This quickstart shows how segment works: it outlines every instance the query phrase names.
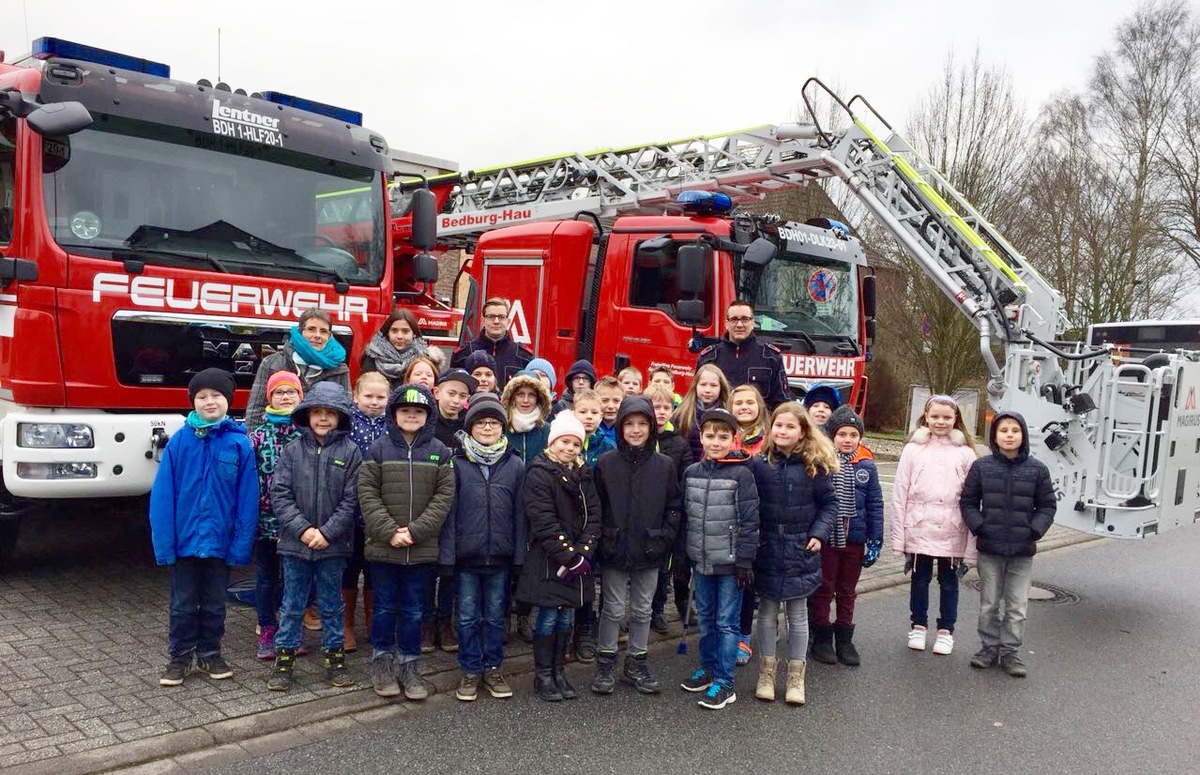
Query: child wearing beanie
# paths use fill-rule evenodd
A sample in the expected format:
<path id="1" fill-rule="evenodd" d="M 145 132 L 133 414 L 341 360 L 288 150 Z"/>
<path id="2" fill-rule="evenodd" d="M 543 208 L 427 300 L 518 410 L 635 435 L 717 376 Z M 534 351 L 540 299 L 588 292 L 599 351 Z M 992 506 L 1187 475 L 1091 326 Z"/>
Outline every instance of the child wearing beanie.
<path id="1" fill-rule="evenodd" d="M 153 548 L 157 564 L 170 566 L 170 608 L 168 644 L 169 662 L 158 678 L 161 686 L 178 686 L 194 668 L 214 679 L 228 679 L 233 673 L 220 654 L 224 630 L 226 590 L 229 584 L 230 566 L 249 564 L 258 516 L 258 485 L 252 448 L 244 427 L 227 416 L 235 385 L 232 374 L 211 367 L 196 374 L 187 386 L 192 408 L 183 427 L 173 435 L 164 450 L 151 492 L 149 515 Z"/>
<path id="2" fill-rule="evenodd" d="M 526 472 L 523 503 L 529 526 L 529 548 L 517 592 L 519 601 L 539 609 L 534 631 L 535 689 L 541 699 L 552 702 L 575 698 L 578 694 L 565 675 L 565 661 L 576 607 L 591 604 L 594 591 L 591 563 L 600 530 L 600 504 L 591 469 L 581 459 L 584 435 L 583 425 L 571 411 L 564 411 L 551 423 L 546 450 L 530 462 Z"/>
<path id="3" fill-rule="evenodd" d="M 264 421 L 248 434 L 255 456 L 259 487 L 259 516 L 254 548 L 256 582 L 255 595 L 258 635 L 256 654 L 258 659 L 271 660 L 275 658 L 274 640 L 278 623 L 278 613 L 283 596 L 281 569 L 277 548 L 279 537 L 278 521 L 271 503 L 270 491 L 277 461 L 285 445 L 300 435 L 300 430 L 292 423 L 292 413 L 303 398 L 303 387 L 298 375 L 284 369 L 271 375 L 267 384 L 267 405 L 264 411 Z"/>

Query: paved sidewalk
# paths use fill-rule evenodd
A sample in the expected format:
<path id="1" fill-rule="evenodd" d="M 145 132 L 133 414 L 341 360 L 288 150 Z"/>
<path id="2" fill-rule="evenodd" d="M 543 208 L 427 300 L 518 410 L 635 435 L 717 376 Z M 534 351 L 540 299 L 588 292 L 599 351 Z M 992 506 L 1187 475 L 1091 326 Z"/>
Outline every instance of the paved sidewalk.
<path id="1" fill-rule="evenodd" d="M 89 527 L 76 511 L 69 521 L 54 517 L 62 508 L 87 509 L 85 505 L 66 502 L 28 520 L 15 569 L 0 579 L 0 767 L 59 775 L 103 770 L 268 735 L 334 717 L 358 714 L 345 723 L 367 722 L 373 714 L 402 713 L 403 703 L 389 705 L 367 689 L 364 650 L 350 657 L 351 669 L 363 689 L 333 689 L 325 684 L 316 655 L 320 634 L 305 632 L 306 643 L 315 654 L 300 660 L 297 685 L 288 693 L 266 692 L 267 664 L 254 658 L 254 609 L 230 604 L 223 653 L 236 672 L 231 680 L 213 681 L 195 674 L 180 688 L 159 688 L 156 678 L 166 659 L 167 570 L 153 566 L 146 521 L 137 504 L 116 513 L 98 513 Z M 886 544 L 880 562 L 864 572 L 859 591 L 864 592 L 904 583 L 902 564 Z M 441 692 L 449 689 L 458 681 L 456 656 L 438 652 L 423 659 L 423 670 Z M 514 672 L 530 669 L 529 647 L 515 641 L 509 648 L 508 668 Z M 1044 541 L 1044 550 L 1093 538 L 1055 527 Z M 892 464 L 880 461 L 886 499 L 890 497 Z M 678 638 L 677 623 L 673 623 L 671 638 Z"/>

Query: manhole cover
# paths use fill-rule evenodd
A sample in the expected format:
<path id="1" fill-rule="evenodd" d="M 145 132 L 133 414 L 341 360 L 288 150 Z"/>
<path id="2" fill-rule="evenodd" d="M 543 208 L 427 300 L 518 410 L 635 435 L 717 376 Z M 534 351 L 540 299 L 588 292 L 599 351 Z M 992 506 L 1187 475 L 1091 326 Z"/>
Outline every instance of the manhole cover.
<path id="1" fill-rule="evenodd" d="M 1073 604 L 1078 603 L 1080 599 L 1078 595 L 1060 587 L 1040 581 L 1033 581 L 1028 598 L 1032 601 L 1053 604 Z M 969 581 L 968 585 L 977 591 L 981 589 L 981 581 L 976 578 Z"/>

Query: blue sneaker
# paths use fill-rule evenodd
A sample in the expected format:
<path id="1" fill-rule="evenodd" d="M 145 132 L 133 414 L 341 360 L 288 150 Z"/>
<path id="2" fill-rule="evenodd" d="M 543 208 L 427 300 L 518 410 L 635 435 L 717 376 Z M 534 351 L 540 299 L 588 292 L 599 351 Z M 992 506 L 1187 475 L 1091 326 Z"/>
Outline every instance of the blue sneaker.
<path id="1" fill-rule="evenodd" d="M 735 665 L 738 666 L 744 666 L 748 664 L 754 653 L 750 643 L 750 636 L 740 636 L 739 639 Z"/>
<path id="2" fill-rule="evenodd" d="M 727 705 L 736 702 L 736 695 L 732 687 L 727 687 L 721 684 L 715 682 L 711 684 L 698 703 L 702 707 L 710 709 L 722 709 Z"/>
<path id="3" fill-rule="evenodd" d="M 686 691 L 695 693 L 704 691 L 713 685 L 712 675 L 709 671 L 702 667 L 698 667 L 679 685 Z"/>

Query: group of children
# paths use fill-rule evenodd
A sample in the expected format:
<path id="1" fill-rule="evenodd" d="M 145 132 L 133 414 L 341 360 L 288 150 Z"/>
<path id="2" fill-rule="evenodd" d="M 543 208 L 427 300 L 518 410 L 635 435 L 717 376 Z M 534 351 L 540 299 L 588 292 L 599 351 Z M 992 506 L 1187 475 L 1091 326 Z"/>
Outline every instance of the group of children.
<path id="1" fill-rule="evenodd" d="M 322 381 L 308 387 L 290 370 L 271 375 L 264 421 L 250 432 L 227 417 L 234 379 L 218 369 L 202 370 L 188 385 L 194 409 L 167 446 L 152 493 L 150 515 L 156 561 L 171 566 L 170 659 L 159 683 L 178 686 L 193 668 L 219 679 L 232 675 L 220 652 L 229 567 L 256 561 L 259 658 L 273 660 L 266 687 L 285 691 L 293 685 L 305 610 L 314 607 L 321 624 L 321 657 L 331 685 L 349 686 L 345 652 L 354 650 L 355 611 L 361 583 L 370 650 L 369 674 L 376 694 L 419 701 L 429 693 L 417 670 L 432 612 L 458 609 L 453 634 L 462 673 L 455 695 L 462 700 L 513 695 L 501 667 L 513 600 L 519 633 L 533 641 L 536 694 L 551 702 L 578 696 L 563 668 L 570 655 L 596 666 L 591 692 L 614 693 L 621 633 L 628 615 L 628 643 L 619 676 L 642 694 L 662 691 L 648 656 L 649 630 L 666 631 L 665 603 L 671 588 L 683 623 L 694 601 L 700 637 L 698 667 L 680 683 L 708 709 L 734 703 L 734 666 L 748 661 L 756 608 L 759 671 L 755 697 L 776 699 L 778 615 L 787 622 L 785 701 L 804 705 L 806 660 L 857 665 L 861 659 L 853 643 L 855 589 L 862 569 L 877 561 L 883 542 L 883 494 L 859 417 L 827 386 L 769 410 L 753 385 L 730 386 L 718 368 L 702 366 L 681 398 L 669 369 L 652 370 L 647 388 L 634 367 L 600 379 L 587 360 L 571 365 L 560 398 L 553 366 L 539 358 L 501 387 L 485 352 L 475 352 L 463 368 L 440 373 L 424 355 L 412 352 L 403 369 L 362 372 L 351 397 L 341 385 Z M 977 535 L 984 601 L 979 626 L 983 647 L 970 664 L 1025 674 L 1019 657 L 1033 548 L 1053 520 L 1054 494 L 1045 467 L 1028 456 L 1028 433 L 1018 415 L 1000 415 L 992 426 L 993 456 L 978 461 L 954 399 L 933 396 L 900 459 L 894 493 L 893 551 L 908 555 L 912 571 L 910 647 L 925 649 L 929 585 L 936 564 L 941 593 L 934 652 L 952 650 L 959 568 L 974 559 Z"/>

